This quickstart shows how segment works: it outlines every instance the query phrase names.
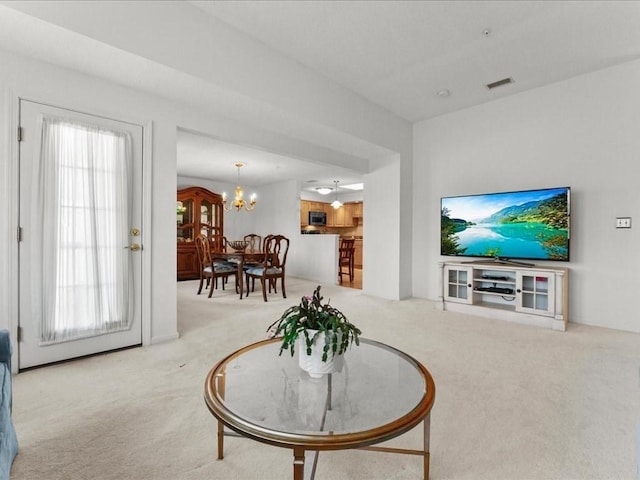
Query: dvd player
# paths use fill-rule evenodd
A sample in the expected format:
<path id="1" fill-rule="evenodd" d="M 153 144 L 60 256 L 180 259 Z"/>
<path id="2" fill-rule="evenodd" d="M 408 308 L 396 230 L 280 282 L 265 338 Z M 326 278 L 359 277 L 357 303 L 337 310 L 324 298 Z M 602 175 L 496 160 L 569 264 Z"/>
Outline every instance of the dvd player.
<path id="1" fill-rule="evenodd" d="M 484 274 L 483 276 L 482 274 L 482 279 L 489 280 L 508 281 L 509 279 L 508 277 L 504 276 L 497 276 Z"/>
<path id="2" fill-rule="evenodd" d="M 514 293 L 513 289 L 504 287 L 476 287 L 475 290 L 478 291 L 492 293 L 497 293 L 510 295 Z"/>

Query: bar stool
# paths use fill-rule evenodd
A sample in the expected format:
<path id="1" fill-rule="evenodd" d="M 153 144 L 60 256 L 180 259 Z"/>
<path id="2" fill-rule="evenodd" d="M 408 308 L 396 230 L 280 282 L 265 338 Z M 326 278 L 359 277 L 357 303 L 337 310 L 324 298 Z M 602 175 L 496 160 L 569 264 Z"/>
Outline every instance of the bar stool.
<path id="1" fill-rule="evenodd" d="M 338 266 L 339 270 L 338 274 L 340 284 L 343 284 L 343 275 L 348 275 L 350 283 L 353 282 L 354 272 L 354 261 L 355 243 L 355 239 L 341 239 L 339 250 L 339 262 Z M 346 272 L 342 269 L 346 268 Z"/>

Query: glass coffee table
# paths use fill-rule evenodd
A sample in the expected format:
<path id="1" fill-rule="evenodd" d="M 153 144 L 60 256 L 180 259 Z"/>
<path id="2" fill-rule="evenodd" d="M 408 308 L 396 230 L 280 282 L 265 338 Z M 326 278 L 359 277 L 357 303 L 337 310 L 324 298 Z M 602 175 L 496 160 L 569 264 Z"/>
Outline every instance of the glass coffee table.
<path id="1" fill-rule="evenodd" d="M 264 443 L 293 450 L 293 479 L 313 478 L 320 450 L 364 449 L 382 452 L 418 455 L 423 457 L 424 479 L 429 480 L 429 466 L 430 413 L 435 399 L 435 384 L 428 370 L 419 362 L 403 352 L 381 343 L 360 338 L 360 345 L 351 347 L 346 353 L 343 370 L 314 380 L 298 366 L 297 352 L 293 358 L 287 350 L 279 357 L 281 339 L 275 338 L 248 345 L 223 359 L 207 374 L 204 396 L 207 406 L 218 421 L 218 459 L 223 459 L 224 435 L 233 435 L 225 426 L 242 436 Z M 418 450 L 393 448 L 374 445 L 396 437 L 414 428 L 423 423 L 423 446 Z"/>

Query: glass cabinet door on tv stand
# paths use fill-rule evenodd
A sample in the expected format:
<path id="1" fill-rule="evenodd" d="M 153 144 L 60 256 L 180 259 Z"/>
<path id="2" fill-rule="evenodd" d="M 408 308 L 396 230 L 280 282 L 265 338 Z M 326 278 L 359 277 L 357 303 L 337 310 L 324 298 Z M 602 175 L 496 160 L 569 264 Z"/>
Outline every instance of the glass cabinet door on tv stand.
<path id="1" fill-rule="evenodd" d="M 554 290 L 555 276 L 545 272 L 531 271 L 517 271 L 516 275 L 518 291 L 516 310 L 531 313 L 552 316 L 555 310 L 555 299 Z"/>
<path id="2" fill-rule="evenodd" d="M 472 303 L 473 299 L 472 285 L 471 281 L 473 272 L 473 268 L 457 265 L 445 265 L 444 279 L 445 283 L 444 288 L 444 298 L 449 301 L 464 303 L 468 304 Z"/>

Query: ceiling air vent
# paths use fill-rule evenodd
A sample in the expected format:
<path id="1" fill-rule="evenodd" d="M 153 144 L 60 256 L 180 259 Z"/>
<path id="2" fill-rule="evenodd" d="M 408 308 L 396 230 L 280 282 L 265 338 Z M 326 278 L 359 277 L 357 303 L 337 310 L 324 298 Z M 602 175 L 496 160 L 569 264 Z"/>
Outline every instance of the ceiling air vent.
<path id="1" fill-rule="evenodd" d="M 492 89 L 505 85 L 509 84 L 514 83 L 514 81 L 511 77 L 496 81 L 492 83 L 487 84 L 486 87 L 491 90 Z"/>

